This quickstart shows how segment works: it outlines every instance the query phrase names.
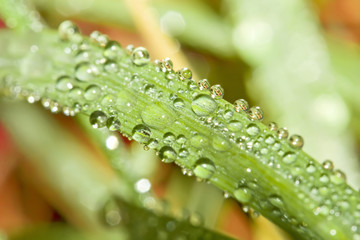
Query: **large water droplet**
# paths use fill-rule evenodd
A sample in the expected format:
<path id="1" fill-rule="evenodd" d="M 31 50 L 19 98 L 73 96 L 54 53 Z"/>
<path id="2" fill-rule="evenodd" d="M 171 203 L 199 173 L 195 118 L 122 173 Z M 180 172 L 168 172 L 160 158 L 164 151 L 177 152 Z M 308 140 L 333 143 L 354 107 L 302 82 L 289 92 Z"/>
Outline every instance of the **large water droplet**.
<path id="1" fill-rule="evenodd" d="M 60 76 L 57 80 L 56 85 L 56 89 L 60 91 L 65 91 L 63 92 L 71 90 L 73 87 L 72 79 L 68 76 Z"/>
<path id="2" fill-rule="evenodd" d="M 161 158 L 163 162 L 168 163 L 172 162 L 176 160 L 177 155 L 174 149 L 168 146 L 165 146 L 160 149 L 160 158 Z"/>
<path id="3" fill-rule="evenodd" d="M 99 73 L 99 71 L 97 67 L 87 62 L 83 62 L 78 64 L 75 69 L 75 77 L 80 81 L 89 81 L 95 78 Z"/>
<path id="4" fill-rule="evenodd" d="M 180 98 L 177 98 L 173 100 L 173 103 L 174 107 L 179 108 L 183 108 L 185 105 L 184 101 Z"/>
<path id="5" fill-rule="evenodd" d="M 150 139 L 152 133 L 150 129 L 146 126 L 142 124 L 139 124 L 133 128 L 132 134 L 133 139 L 137 141 L 138 142 L 143 143 L 147 143 Z"/>
<path id="6" fill-rule="evenodd" d="M 247 111 L 249 109 L 249 105 L 247 101 L 243 99 L 239 99 L 234 102 L 234 107 L 236 112 Z"/>
<path id="7" fill-rule="evenodd" d="M 224 89 L 219 85 L 213 85 L 210 89 L 210 93 L 212 98 L 216 99 L 220 99 L 223 98 L 224 94 Z"/>
<path id="8" fill-rule="evenodd" d="M 174 110 L 173 110 L 165 104 L 161 102 L 156 102 L 154 103 L 149 105 L 145 107 L 145 108 L 141 113 L 141 117 L 144 123 L 151 127 L 155 128 L 160 129 L 168 127 L 175 121 L 176 117 Z"/>
<path id="9" fill-rule="evenodd" d="M 133 63 L 138 66 L 143 66 L 149 63 L 150 59 L 150 56 L 146 48 L 142 47 L 138 47 L 132 51 L 131 58 Z"/>
<path id="10" fill-rule="evenodd" d="M 176 138 L 174 134 L 170 132 L 168 132 L 164 134 L 163 139 L 164 143 L 168 145 L 173 144 L 175 142 Z"/>
<path id="11" fill-rule="evenodd" d="M 251 191 L 249 188 L 245 187 L 240 187 L 235 190 L 234 191 L 234 195 L 237 200 L 242 203 L 247 203 L 251 200 L 252 196 Z"/>
<path id="12" fill-rule="evenodd" d="M 101 90 L 99 86 L 95 85 L 91 84 L 93 85 L 89 85 L 86 89 L 84 95 L 85 99 L 91 101 L 97 100 L 101 95 Z"/>
<path id="13" fill-rule="evenodd" d="M 251 136 L 255 136 L 259 134 L 260 133 L 260 129 L 257 125 L 252 123 L 253 124 L 249 124 L 246 129 L 246 132 Z"/>
<path id="14" fill-rule="evenodd" d="M 101 128 L 105 126 L 107 119 L 107 117 L 105 113 L 101 111 L 98 110 L 91 113 L 89 119 L 90 123 L 93 127 L 94 128 Z"/>
<path id="15" fill-rule="evenodd" d="M 207 116 L 214 112 L 215 111 L 217 107 L 217 103 L 209 96 L 208 95 L 200 94 L 201 95 L 197 95 L 193 100 L 191 104 L 192 109 L 195 114 L 199 116 Z"/>
<path id="16" fill-rule="evenodd" d="M 304 142 L 303 138 L 299 135 L 292 135 L 289 139 L 289 143 L 292 148 L 297 149 L 301 149 L 303 146 Z"/>
<path id="17" fill-rule="evenodd" d="M 343 184 L 346 180 L 346 175 L 340 170 L 335 170 L 333 174 L 333 175 L 330 176 L 330 178 L 331 182 L 337 185 Z"/>
<path id="18" fill-rule="evenodd" d="M 207 158 L 201 158 L 195 163 L 194 174 L 198 177 L 205 180 L 210 179 L 215 172 L 216 170 L 214 163 L 209 159 Z"/>
<path id="19" fill-rule="evenodd" d="M 261 108 L 257 106 L 255 107 L 251 107 L 249 111 L 249 115 L 250 119 L 255 120 L 262 120 L 264 116 L 264 114 Z"/>
<path id="20" fill-rule="evenodd" d="M 268 199 L 269 201 L 272 205 L 277 207 L 281 209 L 282 208 L 284 207 L 284 203 L 282 198 L 278 195 L 274 194 L 275 195 L 270 195 Z"/>
<path id="21" fill-rule="evenodd" d="M 189 151 L 185 148 L 181 148 L 179 151 L 179 155 L 181 158 L 185 158 L 189 156 Z"/>

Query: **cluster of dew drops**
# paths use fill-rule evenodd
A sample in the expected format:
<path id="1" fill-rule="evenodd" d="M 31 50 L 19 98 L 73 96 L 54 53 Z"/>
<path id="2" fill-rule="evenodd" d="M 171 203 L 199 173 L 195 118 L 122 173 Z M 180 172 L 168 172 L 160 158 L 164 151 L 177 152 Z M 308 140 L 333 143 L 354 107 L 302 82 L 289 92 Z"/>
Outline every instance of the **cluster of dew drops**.
<path id="1" fill-rule="evenodd" d="M 211 85 L 207 79 L 203 79 L 196 82 L 192 78 L 192 73 L 190 69 L 184 68 L 176 72 L 173 69 L 173 62 L 168 58 L 154 61 L 155 70 L 164 74 L 169 83 L 174 84 L 174 80 L 179 79 L 178 84 L 186 85 L 187 89 L 182 89 L 171 94 L 169 98 L 174 109 L 185 109 L 186 103 L 181 95 L 191 97 L 190 110 L 202 123 L 211 124 L 228 138 L 214 138 L 212 146 L 214 150 L 223 151 L 228 149 L 228 142 L 235 143 L 240 149 L 253 154 L 263 163 L 271 167 L 295 183 L 309 189 L 312 194 L 330 197 L 320 204 L 312 205 L 310 199 L 304 199 L 305 203 L 309 203 L 314 215 L 322 215 L 331 219 L 341 215 L 342 210 L 347 210 L 356 203 L 354 215 L 350 216 L 346 224 L 350 225 L 356 239 L 360 239 L 360 208 L 360 204 L 352 196 L 355 192 L 350 188 L 346 188 L 347 196 L 338 196 L 335 186 L 342 186 L 345 181 L 345 174 L 339 170 L 334 170 L 333 163 L 329 160 L 323 161 L 321 176 L 312 176 L 308 179 L 301 177 L 301 172 L 306 170 L 306 174 L 312 174 L 319 171 L 317 164 L 309 158 L 305 166 L 296 165 L 296 160 L 304 144 L 303 138 L 299 135 L 289 136 L 287 128 L 279 128 L 276 123 L 272 122 L 262 131 L 258 122 L 263 120 L 264 114 L 260 107 L 250 107 L 247 101 L 243 99 L 237 99 L 232 105 L 226 104 L 221 100 L 224 95 L 224 89 L 219 85 Z M 59 35 L 62 40 L 73 42 L 78 46 L 77 63 L 75 70 L 75 78 L 67 75 L 59 76 L 56 81 L 56 90 L 62 92 L 68 92 L 69 96 L 74 102 L 72 106 L 64 106 L 49 97 L 42 97 L 41 101 L 44 107 L 55 113 L 62 111 L 65 115 L 72 116 L 81 111 L 89 114 L 90 123 L 95 128 L 102 128 L 106 126 L 110 131 L 120 131 L 122 126 L 119 117 L 119 113 L 112 109 L 106 111 L 100 106 L 113 106 L 116 102 L 116 94 L 95 84 L 90 84 L 83 88 L 76 85 L 76 81 L 82 84 L 90 82 L 100 74 L 100 70 L 95 65 L 88 62 L 87 44 L 85 44 L 77 26 L 68 20 L 59 25 Z M 132 129 L 132 134 L 127 136 L 145 145 L 145 149 L 160 149 L 158 153 L 164 162 L 169 163 L 181 158 L 191 157 L 199 151 L 189 151 L 193 146 L 200 148 L 208 147 L 203 143 L 208 140 L 202 135 L 193 130 L 191 137 L 182 135 L 176 136 L 170 132 L 165 134 L 162 138 L 162 142 L 157 138 L 152 137 L 151 124 L 162 127 L 161 122 L 167 123 L 171 117 L 160 119 L 152 119 L 142 113 L 143 123 L 135 125 Z M 109 74 L 118 72 L 119 68 L 116 62 L 123 52 L 119 43 L 109 40 L 107 36 L 96 31 L 90 35 L 90 39 L 104 49 L 103 54 L 104 58 L 97 60 L 104 66 L 104 70 Z M 216 165 L 208 158 L 201 156 L 196 161 L 192 169 L 183 167 L 183 173 L 190 176 L 194 174 L 198 179 L 210 180 L 216 171 Z M 244 210 L 249 211 L 248 203 L 252 203 L 258 178 L 248 182 L 242 179 L 232 193 L 225 193 L 225 198 L 231 194 L 240 202 L 244 204 Z M 138 68 L 150 64 L 150 57 L 148 51 L 142 47 L 135 48 L 130 44 L 126 49 L 126 54 L 130 54 L 131 63 Z M 277 194 L 271 193 L 265 201 L 277 209 L 281 208 L 284 203 L 281 197 Z M 155 92 L 154 85 L 146 84 L 143 92 L 152 97 Z M 29 103 L 40 100 L 40 94 L 30 94 L 25 94 Z M 296 221 L 285 215 L 282 221 Z M 95 107 L 88 104 L 92 101 L 98 103 Z M 336 229 L 330 233 L 336 237 Z M 174 111 L 168 108 L 169 113 L 174 115 Z M 290 147 L 284 148 L 284 141 Z M 307 224 L 296 222 L 303 227 Z M 249 168 L 245 171 L 251 173 L 252 169 Z M 349 202 L 346 198 L 351 198 L 353 202 Z M 15 86 L 14 91 L 20 91 Z M 244 129 L 243 123 L 247 123 Z M 254 216 L 258 215 L 255 211 Z"/>

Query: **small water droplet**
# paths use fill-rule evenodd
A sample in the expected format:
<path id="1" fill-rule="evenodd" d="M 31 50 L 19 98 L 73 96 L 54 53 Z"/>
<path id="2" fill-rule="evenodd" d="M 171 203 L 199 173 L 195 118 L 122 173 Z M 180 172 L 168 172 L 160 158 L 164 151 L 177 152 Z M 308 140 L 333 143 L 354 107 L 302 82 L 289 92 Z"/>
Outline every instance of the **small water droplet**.
<path id="1" fill-rule="evenodd" d="M 167 133 L 165 133 L 163 137 L 163 140 L 165 144 L 169 145 L 174 143 L 176 139 L 175 135 L 173 133 L 169 132 Z"/>
<path id="2" fill-rule="evenodd" d="M 173 103 L 174 107 L 179 108 L 183 108 L 185 105 L 184 101 L 180 98 L 177 98 L 173 100 Z"/>
<path id="3" fill-rule="evenodd" d="M 322 174 L 319 179 L 320 182 L 325 184 L 329 182 L 329 178 L 327 174 Z"/>
<path id="4" fill-rule="evenodd" d="M 272 131 L 277 131 L 278 130 L 278 126 L 277 123 L 273 122 L 270 122 L 268 125 L 269 129 Z"/>
<path id="5" fill-rule="evenodd" d="M 212 98 L 216 99 L 220 99 L 223 98 L 224 94 L 224 89 L 219 85 L 213 85 L 210 89 L 210 93 Z"/>
<path id="6" fill-rule="evenodd" d="M 89 85 L 86 89 L 84 94 L 84 98 L 87 100 L 92 101 L 97 100 L 101 95 L 101 90 L 99 86 L 92 84 L 93 85 Z"/>
<path id="7" fill-rule="evenodd" d="M 224 138 L 217 135 L 215 135 L 212 140 L 212 145 L 215 150 L 220 151 L 227 151 L 230 147 L 230 143 Z"/>
<path id="8" fill-rule="evenodd" d="M 217 107 L 217 103 L 209 96 L 208 95 L 200 94 L 201 95 L 197 95 L 193 100 L 191 104 L 192 109 L 195 114 L 199 116 L 207 116 L 214 112 L 215 111 Z"/>
<path id="9" fill-rule="evenodd" d="M 184 144 L 187 140 L 187 138 L 183 135 L 182 134 L 178 135 L 178 137 L 176 138 L 176 142 L 179 144 Z"/>
<path id="10" fill-rule="evenodd" d="M 114 202 L 116 201 L 110 200 L 112 201 L 108 201 L 103 208 L 102 213 L 105 221 L 108 226 L 114 227 L 119 225 L 123 219 L 122 218 L 121 212 L 119 206 Z"/>
<path id="11" fill-rule="evenodd" d="M 309 173 L 314 173 L 316 170 L 316 168 L 314 164 L 313 163 L 309 163 L 306 168 L 306 171 Z"/>
<path id="12" fill-rule="evenodd" d="M 101 111 L 98 110 L 91 113 L 89 119 L 90 123 L 93 127 L 94 128 L 101 128 L 105 126 L 106 125 L 107 117 L 105 113 Z"/>
<path id="13" fill-rule="evenodd" d="M 200 90 L 205 90 L 210 88 L 210 84 L 208 80 L 207 79 L 203 79 L 198 82 L 198 86 Z"/>
<path id="14" fill-rule="evenodd" d="M 264 114 L 260 107 L 256 106 L 257 107 L 251 107 L 249 111 L 249 115 L 250 119 L 255 120 L 260 120 L 261 122 L 262 118 L 263 120 Z"/>
<path id="15" fill-rule="evenodd" d="M 73 41 L 78 39 L 80 36 L 80 31 L 77 25 L 72 22 L 67 20 L 67 21 L 62 22 L 59 26 L 58 31 L 58 33 L 60 37 L 60 39 L 65 40 L 69 40 Z"/>
<path id="16" fill-rule="evenodd" d="M 289 143 L 292 148 L 297 149 L 301 149 L 303 146 L 304 142 L 303 138 L 299 135 L 292 135 L 289 139 Z"/>
<path id="17" fill-rule="evenodd" d="M 252 123 L 248 125 L 246 129 L 246 132 L 251 136 L 255 136 L 259 134 L 260 132 L 260 128 L 255 124 Z"/>
<path id="18" fill-rule="evenodd" d="M 115 96 L 111 94 L 108 94 L 104 96 L 101 101 L 101 105 L 105 106 L 103 107 L 108 107 L 115 104 L 116 100 L 116 97 Z"/>
<path id="19" fill-rule="evenodd" d="M 116 62 L 111 60 L 107 60 L 104 65 L 104 70 L 109 73 L 114 73 L 118 72 L 119 69 L 117 64 Z"/>
<path id="20" fill-rule="evenodd" d="M 142 47 L 138 47 L 132 51 L 131 58 L 133 63 L 138 66 L 143 66 L 149 63 L 150 59 L 150 56 L 146 48 Z"/>
<path id="21" fill-rule="evenodd" d="M 176 117 L 175 111 L 165 104 L 161 102 L 156 102 L 154 103 L 146 106 L 144 110 L 141 113 L 141 117 L 144 123 L 151 127 L 158 129 L 162 129 L 172 125 L 171 124 L 175 121 Z"/>
<path id="22" fill-rule="evenodd" d="M 68 76 L 61 76 L 57 79 L 56 84 L 56 88 L 57 90 L 65 92 L 68 91 L 73 88 L 73 86 L 72 79 Z"/>
<path id="23" fill-rule="evenodd" d="M 93 31 L 90 35 L 90 39 L 94 42 L 98 44 L 99 46 L 104 47 L 108 44 L 109 40 L 108 36 L 99 32 L 100 31 Z"/>
<path id="24" fill-rule="evenodd" d="M 161 148 L 159 153 L 161 158 L 163 162 L 168 163 L 174 162 L 176 159 L 177 155 L 174 149 L 168 146 L 165 146 Z"/>
<path id="25" fill-rule="evenodd" d="M 198 88 L 198 86 L 196 82 L 192 80 L 189 80 L 188 85 L 188 89 L 190 90 L 194 90 Z"/>
<path id="26" fill-rule="evenodd" d="M 69 92 L 69 97 L 74 100 L 78 100 L 77 101 L 82 99 L 84 95 L 84 90 L 79 87 L 73 87 Z"/>
<path id="27" fill-rule="evenodd" d="M 191 145 L 196 148 L 203 148 L 207 146 L 208 144 L 208 139 L 206 137 L 199 134 L 195 134 L 190 140 Z"/>
<path id="28" fill-rule="evenodd" d="M 185 67 L 178 71 L 178 73 L 180 80 L 188 79 L 186 80 L 188 80 L 192 78 L 192 74 L 191 70 Z"/>
<path id="29" fill-rule="evenodd" d="M 112 116 L 107 119 L 106 124 L 107 128 L 111 131 L 116 131 L 120 130 L 121 124 L 120 120 L 115 116 Z"/>
<path id="30" fill-rule="evenodd" d="M 139 124 L 134 127 L 132 132 L 132 136 L 135 141 L 142 143 L 147 143 L 150 139 L 152 133 L 150 129 L 146 126 L 142 124 Z"/>
<path id="31" fill-rule="evenodd" d="M 239 99 L 234 102 L 234 107 L 236 112 L 247 111 L 249 110 L 249 105 L 247 101 L 243 99 Z"/>
<path id="32" fill-rule="evenodd" d="M 189 155 L 189 151 L 185 148 L 181 148 L 179 151 L 179 157 L 184 158 L 188 157 Z"/>
<path id="33" fill-rule="evenodd" d="M 269 201 L 272 205 L 281 209 L 284 207 L 284 203 L 282 198 L 278 195 L 275 194 L 271 195 L 270 195 L 268 199 Z"/>
<path id="34" fill-rule="evenodd" d="M 106 142 L 106 144 L 105 142 L 107 148 L 110 150 L 115 150 L 119 145 L 119 140 L 117 136 L 111 135 L 108 138 L 107 136 Z"/>
<path id="35" fill-rule="evenodd" d="M 159 144 L 158 140 L 154 139 L 150 139 L 148 143 L 147 144 L 148 147 L 152 149 L 154 149 L 158 147 L 159 145 Z"/>
<path id="36" fill-rule="evenodd" d="M 99 73 L 99 71 L 97 67 L 87 62 L 81 62 L 83 63 L 79 63 L 75 68 L 75 76 L 77 80 L 82 81 L 89 81 L 95 78 Z"/>
<path id="37" fill-rule="evenodd" d="M 227 119 L 227 120 L 232 118 L 233 116 L 233 111 L 231 110 L 226 110 L 223 115 L 224 118 Z"/>
<path id="38" fill-rule="evenodd" d="M 105 57 L 109 59 L 114 60 L 118 59 L 121 53 L 121 46 L 118 42 L 114 41 L 109 41 L 105 47 L 104 54 Z"/>
<path id="39" fill-rule="evenodd" d="M 282 159 L 284 163 L 288 164 L 292 164 L 296 160 L 297 156 L 295 153 L 291 152 L 287 152 L 283 157 L 283 159 Z"/>
<path id="40" fill-rule="evenodd" d="M 58 102 L 54 101 L 52 101 L 50 100 L 49 108 L 52 113 L 59 113 L 61 110 L 60 104 Z"/>
<path id="41" fill-rule="evenodd" d="M 275 139 L 272 135 L 268 135 L 265 139 L 265 143 L 269 145 L 271 145 L 275 143 Z"/>
<path id="42" fill-rule="evenodd" d="M 335 184 L 335 185 L 339 185 L 344 183 L 346 180 L 346 175 L 340 170 L 335 170 L 333 174 L 333 175 L 330 176 L 330 178 L 331 182 Z"/>
<path id="43" fill-rule="evenodd" d="M 198 160 L 197 160 L 195 164 L 194 173 L 196 176 L 202 179 L 206 179 L 204 180 L 210 179 L 215 172 L 216 170 L 214 163 L 209 159 L 207 158 L 202 158 Z"/>
<path id="44" fill-rule="evenodd" d="M 170 58 L 166 58 L 162 60 L 161 61 L 161 70 L 164 72 L 169 72 L 173 70 L 173 63 L 171 59 Z"/>
<path id="45" fill-rule="evenodd" d="M 230 121 L 227 125 L 228 129 L 233 132 L 237 132 L 241 130 L 242 128 L 242 124 L 241 122 L 236 120 L 234 120 Z"/>
<path id="46" fill-rule="evenodd" d="M 249 188 L 245 187 L 240 187 L 236 189 L 235 189 L 233 194 L 238 201 L 242 203 L 247 203 L 251 200 L 252 196 L 251 191 Z"/>
<path id="47" fill-rule="evenodd" d="M 330 160 L 325 160 L 322 164 L 322 165 L 324 169 L 332 171 L 334 169 L 334 165 L 332 161 Z"/>
<path id="48" fill-rule="evenodd" d="M 285 139 L 287 138 L 289 134 L 287 129 L 285 128 L 281 128 L 277 130 L 277 137 L 280 139 Z"/>

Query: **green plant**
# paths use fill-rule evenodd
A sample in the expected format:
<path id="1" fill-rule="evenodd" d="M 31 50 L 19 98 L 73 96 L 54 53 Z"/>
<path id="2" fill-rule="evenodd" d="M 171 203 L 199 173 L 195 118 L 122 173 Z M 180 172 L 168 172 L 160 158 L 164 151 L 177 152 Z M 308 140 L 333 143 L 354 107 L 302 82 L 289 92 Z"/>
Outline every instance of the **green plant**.
<path id="1" fill-rule="evenodd" d="M 347 185 L 344 174 L 339 170 L 334 170 L 331 162 L 327 161 L 322 165 L 301 150 L 303 143 L 302 137 L 293 134 L 288 140 L 288 131 L 272 123 L 266 125 L 262 123 L 263 113 L 259 107 L 249 107 L 248 103 L 241 99 L 232 104 L 222 98 L 225 90 L 219 85 L 210 86 L 207 80 L 194 81 L 190 70 L 186 68 L 176 71 L 171 60 L 166 59 L 152 63 L 145 48 L 128 46 L 124 50 L 117 42 L 109 40 L 107 36 L 95 31 L 88 38 L 80 34 L 78 27 L 68 20 L 59 25 L 58 32 L 45 28 L 39 32 L 2 30 L 0 39 L 2 47 L 1 56 L 6 60 L 1 69 L 1 95 L 13 99 L 25 99 L 31 103 L 39 102 L 53 113 L 63 112 L 67 116 L 77 115 L 88 117 L 91 125 L 95 128 L 107 127 L 110 131 L 120 131 L 124 136 L 146 145 L 146 149 L 155 149 L 164 163 L 177 163 L 188 176 L 195 175 L 199 180 L 209 182 L 240 202 L 254 209 L 277 224 L 298 239 L 356 239 L 360 237 L 357 232 L 359 199 L 357 191 Z M 112 200 L 105 208 L 106 214 L 118 211 L 131 221 L 139 215 L 147 218 L 158 218 L 166 224 L 170 220 L 163 216 L 158 217 L 144 208 L 144 199 L 138 200 L 138 193 L 129 187 L 136 181 L 125 169 L 127 164 L 116 160 L 116 154 L 105 148 L 110 160 L 124 181 L 121 185 L 126 191 L 115 191 L 120 197 L 116 205 Z M 5 106 L 3 121 L 19 131 L 30 131 L 14 120 L 24 118 L 23 113 L 14 114 Z M 15 18 L 19 27 L 30 26 L 34 21 L 17 12 L 15 7 L 7 19 Z M 108 137 L 108 133 L 92 133 L 102 144 Z M 184 223 L 189 232 L 193 234 L 200 230 Z M 136 227 L 130 235 L 134 238 L 139 231 Z M 132 228 L 130 224 L 122 226 L 125 232 Z M 216 239 L 221 237 L 209 232 L 209 237 Z M 50 132 L 51 127 L 46 128 L 42 120 L 37 120 Z M 109 224 L 117 225 L 116 219 L 113 223 L 110 217 Z M 106 195 L 116 194 L 109 190 Z M 183 231 L 178 227 L 176 234 Z M 37 26 L 43 26 L 36 19 Z M 37 132 L 29 132 L 30 137 Z M 137 203 L 128 206 L 133 200 Z M 35 120 L 32 125 L 39 124 Z M 28 111 L 21 108 L 21 112 Z"/>

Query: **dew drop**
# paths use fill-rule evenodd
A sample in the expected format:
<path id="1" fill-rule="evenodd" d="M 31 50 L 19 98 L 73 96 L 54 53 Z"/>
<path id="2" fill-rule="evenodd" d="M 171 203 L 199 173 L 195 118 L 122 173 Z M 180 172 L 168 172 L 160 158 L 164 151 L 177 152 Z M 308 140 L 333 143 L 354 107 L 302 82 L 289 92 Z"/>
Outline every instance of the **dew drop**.
<path id="1" fill-rule="evenodd" d="M 277 123 L 273 122 L 270 122 L 268 125 L 269 129 L 272 131 L 277 131 L 278 130 L 278 126 Z"/>
<path id="2" fill-rule="evenodd" d="M 60 104 L 58 102 L 54 101 L 51 101 L 50 99 L 49 108 L 52 113 L 59 113 L 61 110 Z"/>
<path id="3" fill-rule="evenodd" d="M 92 101 L 97 100 L 101 95 L 101 90 L 99 86 L 92 84 L 93 85 L 89 85 L 86 89 L 84 94 L 84 98 L 87 100 Z"/>
<path id="4" fill-rule="evenodd" d="M 115 96 L 111 94 L 108 94 L 104 96 L 101 101 L 101 105 L 104 105 L 102 106 L 107 107 L 115 104 L 116 100 L 116 97 Z"/>
<path id="5" fill-rule="evenodd" d="M 75 68 L 75 76 L 77 80 L 82 81 L 89 81 L 95 78 L 99 73 L 99 71 L 97 67 L 87 62 L 81 62 L 83 63 L 79 63 Z"/>
<path id="6" fill-rule="evenodd" d="M 272 135 L 268 135 L 265 139 L 265 143 L 269 145 L 271 145 L 275 143 L 275 139 Z"/>
<path id="7" fill-rule="evenodd" d="M 225 138 L 215 135 L 212 140 L 212 145 L 215 150 L 220 151 L 226 151 L 230 148 L 230 144 Z"/>
<path id="8" fill-rule="evenodd" d="M 295 163 L 295 161 L 297 157 L 295 153 L 291 152 L 287 152 L 283 157 L 283 159 L 282 159 L 284 163 L 288 164 L 292 164 L 294 161 Z"/>
<path id="9" fill-rule="evenodd" d="M 147 143 L 150 139 L 152 133 L 150 129 L 146 126 L 142 124 L 139 124 L 134 127 L 132 131 L 132 135 L 133 139 L 140 143 Z"/>
<path id="10" fill-rule="evenodd" d="M 106 139 L 106 143 L 105 143 L 107 148 L 110 150 L 115 150 L 119 145 L 119 140 L 117 136 L 112 135 L 110 136 Z"/>
<path id="11" fill-rule="evenodd" d="M 319 179 L 320 182 L 325 184 L 329 182 L 329 178 L 327 174 L 322 174 Z"/>
<path id="12" fill-rule="evenodd" d="M 284 207 L 284 203 L 282 198 L 278 195 L 274 194 L 275 195 L 270 195 L 268 199 L 271 204 L 276 207 L 280 208 L 280 209 Z"/>
<path id="13" fill-rule="evenodd" d="M 228 129 L 233 132 L 237 132 L 241 130 L 242 128 L 243 127 L 241 122 L 236 120 L 234 120 L 230 121 L 227 125 Z"/>
<path id="14" fill-rule="evenodd" d="M 209 159 L 207 158 L 201 158 L 195 162 L 194 174 L 198 177 L 205 180 L 210 179 L 215 172 L 216 170 L 214 163 Z"/>
<path id="15" fill-rule="evenodd" d="M 259 134 L 260 133 L 260 129 L 257 125 L 252 123 L 253 124 L 249 124 L 246 129 L 246 132 L 251 136 L 255 136 Z"/>
<path id="16" fill-rule="evenodd" d="M 169 72 L 173 70 L 173 63 L 171 59 L 170 58 L 166 58 L 162 60 L 161 61 L 161 70 L 164 72 Z"/>
<path id="17" fill-rule="evenodd" d="M 257 107 L 251 107 L 249 111 L 249 115 L 250 119 L 255 120 L 260 120 L 261 122 L 262 118 L 263 120 L 264 114 L 260 107 L 256 106 Z"/>
<path id="18" fill-rule="evenodd" d="M 68 91 L 73 88 L 73 86 L 72 79 L 68 76 L 61 76 L 57 79 L 56 84 L 56 88 L 57 90 L 65 92 Z"/>
<path id="19" fill-rule="evenodd" d="M 281 128 L 277 130 L 277 137 L 280 139 L 285 139 L 287 138 L 289 134 L 287 129 L 285 128 Z"/>
<path id="20" fill-rule="evenodd" d="M 181 134 L 176 138 L 176 142 L 179 144 L 184 144 L 187 140 L 185 136 Z"/>
<path id="21" fill-rule="evenodd" d="M 99 32 L 100 31 L 93 31 L 90 35 L 90 39 L 94 42 L 98 44 L 99 46 L 104 47 L 108 44 L 109 40 L 108 36 Z"/>
<path id="22" fill-rule="evenodd" d="M 292 135 L 289 139 L 289 143 L 292 148 L 297 149 L 301 149 L 303 146 L 304 142 L 303 138 L 299 135 Z"/>
<path id="23" fill-rule="evenodd" d="M 210 88 L 210 84 L 208 80 L 207 79 L 203 79 L 198 82 L 198 86 L 200 90 L 205 90 Z"/>
<path id="24" fill-rule="evenodd" d="M 89 119 L 90 123 L 93 127 L 94 128 L 101 128 L 105 126 L 106 125 L 107 117 L 105 113 L 101 111 L 98 110 L 91 113 Z"/>
<path id="25" fill-rule="evenodd" d="M 344 183 L 346 180 L 346 175 L 340 170 L 335 170 L 333 174 L 333 175 L 330 176 L 330 178 L 331 182 L 335 184 L 335 185 L 339 185 Z"/>
<path id="26" fill-rule="evenodd" d="M 148 143 L 147 144 L 148 147 L 152 149 L 154 149 L 158 147 L 159 145 L 159 144 L 158 140 L 154 139 L 150 139 Z"/>
<path id="27" fill-rule="evenodd" d="M 105 57 L 112 60 L 117 60 L 121 53 L 121 46 L 118 42 L 114 41 L 109 41 L 105 47 L 104 54 Z"/>
<path id="28" fill-rule="evenodd" d="M 60 39 L 65 40 L 74 40 L 80 36 L 80 31 L 77 25 L 72 22 L 67 20 L 63 22 L 59 25 L 58 32 Z"/>
<path id="29" fill-rule="evenodd" d="M 236 112 L 247 111 L 249 110 L 249 105 L 247 101 L 243 99 L 239 99 L 234 102 L 234 107 Z"/>
<path id="30" fill-rule="evenodd" d="M 103 208 L 102 215 L 103 213 L 104 220 L 106 223 L 108 225 L 112 227 L 118 226 L 121 222 L 123 220 L 119 206 L 113 201 L 108 201 Z"/>
<path id="31" fill-rule="evenodd" d="M 313 163 L 309 163 L 306 167 L 306 171 L 309 173 L 314 173 L 316 170 L 316 168 L 314 164 Z"/>
<path id="32" fill-rule="evenodd" d="M 214 112 L 215 111 L 217 107 L 217 103 L 209 96 L 208 95 L 200 94 L 201 95 L 197 95 L 193 100 L 191 104 L 192 109 L 195 114 L 199 116 L 207 116 Z"/>
<path id="33" fill-rule="evenodd" d="M 233 111 L 231 110 L 226 110 L 223 115 L 224 118 L 227 119 L 227 120 L 232 118 L 233 116 Z"/>
<path id="34" fill-rule="evenodd" d="M 160 129 L 168 127 L 175 121 L 176 117 L 175 111 L 165 104 L 161 102 L 156 102 L 154 103 L 149 105 L 145 107 L 145 108 L 141 113 L 141 117 L 144 123 L 151 127 L 158 129 Z"/>
<path id="35" fill-rule="evenodd" d="M 150 56 L 146 48 L 142 47 L 138 47 L 134 49 L 131 54 L 131 59 L 134 64 L 138 66 L 143 66 L 149 63 L 150 59 Z"/>
<path id="36" fill-rule="evenodd" d="M 189 155 L 189 151 L 185 148 L 181 148 L 179 151 L 179 157 L 184 158 L 188 157 Z"/>
<path id="37" fill-rule="evenodd" d="M 120 120 L 115 116 L 112 116 L 107 119 L 106 124 L 107 128 L 111 131 L 116 131 L 120 130 L 121 124 Z"/>
<path id="38" fill-rule="evenodd" d="M 173 103 L 174 107 L 179 108 L 179 109 L 184 107 L 185 105 L 184 101 L 180 98 L 177 98 L 173 100 Z"/>
<path id="39" fill-rule="evenodd" d="M 251 200 L 252 196 L 251 191 L 249 188 L 245 187 L 240 187 L 236 189 L 235 189 L 233 194 L 238 201 L 242 203 L 247 203 Z"/>
<path id="40" fill-rule="evenodd" d="M 174 162 L 176 159 L 177 155 L 174 149 L 168 146 L 165 146 L 161 148 L 159 154 L 160 152 L 160 157 L 162 160 L 162 162 L 169 163 Z"/>
<path id="41" fill-rule="evenodd" d="M 186 68 L 182 68 L 182 69 L 178 71 L 179 76 L 180 80 L 184 80 L 185 79 L 190 80 L 192 77 L 192 71 L 190 69 Z"/>
<path id="42" fill-rule="evenodd" d="M 169 132 L 167 133 L 165 133 L 163 137 L 163 140 L 165 144 L 169 145 L 174 143 L 176 139 L 175 135 L 173 133 Z"/>
<path id="43" fill-rule="evenodd" d="M 330 160 L 325 160 L 322 164 L 322 165 L 324 169 L 332 171 L 334 169 L 334 165 L 332 161 Z"/>
<path id="44" fill-rule="evenodd" d="M 196 82 L 192 80 L 189 80 L 188 85 L 188 89 L 190 90 L 194 90 L 198 88 L 198 86 Z"/>
<path id="45" fill-rule="evenodd" d="M 195 134 L 190 140 L 191 145 L 196 148 L 203 148 L 207 146 L 208 144 L 208 139 L 204 136 L 199 134 Z"/>
<path id="46" fill-rule="evenodd" d="M 109 60 L 105 62 L 104 66 L 104 70 L 109 73 L 114 73 L 118 72 L 119 69 L 117 63 L 115 61 Z"/>
<path id="47" fill-rule="evenodd" d="M 82 99 L 84 94 L 84 90 L 79 87 L 73 87 L 69 92 L 69 97 L 74 100 L 80 100 Z"/>
<path id="48" fill-rule="evenodd" d="M 224 89 L 219 85 L 213 85 L 210 89 L 210 93 L 212 98 L 216 99 L 220 99 L 223 98 L 224 94 Z"/>

